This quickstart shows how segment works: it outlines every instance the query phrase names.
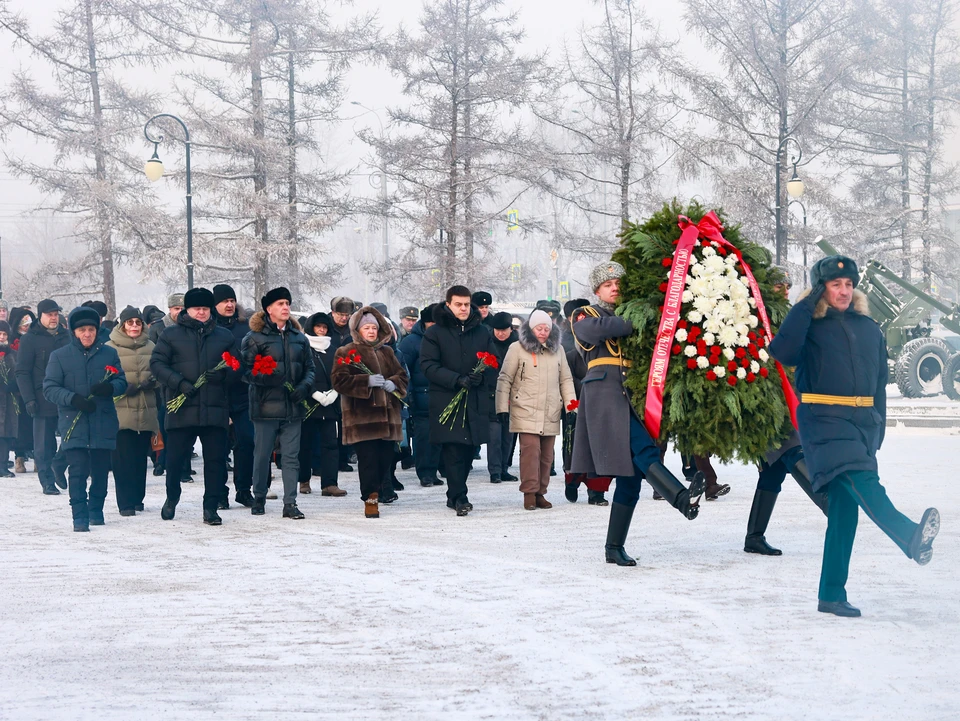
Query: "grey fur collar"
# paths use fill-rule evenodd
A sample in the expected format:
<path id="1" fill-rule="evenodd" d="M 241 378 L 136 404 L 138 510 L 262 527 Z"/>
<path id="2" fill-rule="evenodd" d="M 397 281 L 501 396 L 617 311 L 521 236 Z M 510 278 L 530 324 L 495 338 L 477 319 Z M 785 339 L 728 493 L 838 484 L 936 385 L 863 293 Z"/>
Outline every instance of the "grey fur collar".
<path id="1" fill-rule="evenodd" d="M 549 335 L 545 344 L 541 345 L 537 339 L 529 325 L 526 321 L 519 328 L 519 342 L 522 348 L 529 353 L 534 354 L 541 352 L 541 348 L 545 347 L 548 352 L 555 353 L 561 348 L 560 338 L 560 328 L 555 324 L 553 324 Z"/>
<path id="2" fill-rule="evenodd" d="M 869 302 L 867 296 L 861 291 L 854 289 L 852 303 L 848 309 L 866 317 L 870 317 L 869 306 Z M 829 306 L 825 298 L 821 298 L 818 302 L 813 314 L 813 319 L 821 319 L 825 317 Z M 810 294 L 811 289 L 805 289 L 799 296 L 797 300 L 798 302 Z"/>

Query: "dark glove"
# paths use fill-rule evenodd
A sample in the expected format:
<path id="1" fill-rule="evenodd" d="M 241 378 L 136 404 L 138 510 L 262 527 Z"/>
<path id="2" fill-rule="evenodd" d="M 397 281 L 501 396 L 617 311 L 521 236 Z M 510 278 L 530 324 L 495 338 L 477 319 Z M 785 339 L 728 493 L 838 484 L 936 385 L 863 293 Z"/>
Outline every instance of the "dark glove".
<path id="1" fill-rule="evenodd" d="M 826 289 L 823 283 L 819 283 L 813 287 L 809 295 L 799 302 L 808 306 L 813 313 L 818 303 L 824 294 Z"/>
<path id="2" fill-rule="evenodd" d="M 299 403 L 307 397 L 308 393 L 308 389 L 305 389 L 301 386 L 297 386 L 290 394 L 291 398 L 294 403 Z"/>
<path id="3" fill-rule="evenodd" d="M 140 385 L 136 384 L 128 384 L 124 396 L 129 397 L 135 396 L 143 391 Z"/>
<path id="4" fill-rule="evenodd" d="M 153 390 L 157 387 L 157 382 L 156 378 L 152 377 L 146 381 L 138 385 L 140 392 L 145 392 Z"/>
<path id="5" fill-rule="evenodd" d="M 507 411 L 502 413 L 498 413 L 497 416 L 498 421 L 501 425 L 505 427 L 509 427 L 510 415 Z"/>
<path id="6" fill-rule="evenodd" d="M 179 385 L 179 391 L 189 399 L 197 395 L 199 391 L 193 384 L 186 380 L 182 380 Z"/>
<path id="7" fill-rule="evenodd" d="M 112 383 L 108 381 L 104 381 L 94 384 L 91 388 L 91 392 L 94 396 L 101 397 L 112 397 L 114 392 Z"/>
<path id="8" fill-rule="evenodd" d="M 483 381 L 483 375 L 481 371 L 476 373 L 472 373 L 467 376 L 471 388 L 480 386 Z"/>
<path id="9" fill-rule="evenodd" d="M 381 388 L 384 386 L 385 380 L 384 376 L 380 374 L 373 374 L 368 377 L 368 386 L 375 388 Z"/>
<path id="10" fill-rule="evenodd" d="M 462 388 L 469 390 L 472 386 L 469 375 L 462 375 L 457 380 L 457 385 Z"/>
<path id="11" fill-rule="evenodd" d="M 78 394 L 74 394 L 69 404 L 78 411 L 83 412 L 91 413 L 95 411 L 97 407 L 95 400 L 82 397 Z"/>
<path id="12" fill-rule="evenodd" d="M 38 410 L 38 406 L 36 401 L 27 401 L 26 404 L 26 410 L 29 416 L 34 417 L 36 416 Z"/>

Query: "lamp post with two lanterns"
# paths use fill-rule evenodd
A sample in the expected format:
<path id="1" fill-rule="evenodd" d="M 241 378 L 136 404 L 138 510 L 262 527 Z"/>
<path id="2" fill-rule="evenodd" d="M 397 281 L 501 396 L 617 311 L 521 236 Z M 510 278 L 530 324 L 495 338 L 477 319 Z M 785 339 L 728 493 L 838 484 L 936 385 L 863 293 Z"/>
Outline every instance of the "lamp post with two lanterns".
<path id="1" fill-rule="evenodd" d="M 802 149 L 798 141 L 792 136 L 786 136 L 780 142 L 777 149 L 775 168 L 776 178 L 776 188 L 775 219 L 776 227 L 775 236 L 776 264 L 780 265 L 786 262 L 787 252 L 787 246 L 786 229 L 783 224 L 781 198 L 781 179 L 782 167 L 781 158 L 788 143 L 794 142 L 798 154 L 790 159 L 793 166 L 793 174 L 786 187 L 789 198 L 798 199 L 804 194 L 804 182 L 798 177 L 797 166 L 802 157 Z"/>
<path id="2" fill-rule="evenodd" d="M 191 155 L 191 143 L 189 131 L 183 120 L 175 115 L 163 113 L 151 117 L 144 126 L 144 134 L 147 140 L 155 145 L 152 157 L 145 162 L 144 169 L 145 175 L 152 183 L 158 180 L 164 175 L 164 166 L 158 155 L 158 147 L 164 138 L 162 133 L 156 136 L 151 136 L 149 127 L 151 123 L 162 118 L 169 118 L 179 123 L 184 133 L 184 137 L 186 164 L 186 211 L 187 233 L 187 291 L 193 288 L 194 275 L 192 225 Z"/>

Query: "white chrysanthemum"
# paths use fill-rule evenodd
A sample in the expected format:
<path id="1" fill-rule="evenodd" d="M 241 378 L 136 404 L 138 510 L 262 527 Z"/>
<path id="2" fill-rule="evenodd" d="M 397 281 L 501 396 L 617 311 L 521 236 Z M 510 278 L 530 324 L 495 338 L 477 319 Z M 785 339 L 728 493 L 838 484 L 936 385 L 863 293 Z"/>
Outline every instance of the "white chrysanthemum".
<path id="1" fill-rule="evenodd" d="M 707 331 L 706 335 L 710 335 L 711 338 L 714 338 L 714 334 L 718 333 L 722 326 L 722 324 L 713 318 L 709 318 L 704 324 L 704 330 Z M 709 344 L 713 344 L 714 340 L 708 341 L 704 340 Z"/>
<path id="2" fill-rule="evenodd" d="M 725 376 L 726 372 L 725 367 L 718 365 L 713 367 L 714 372 L 718 378 Z"/>
<path id="3" fill-rule="evenodd" d="M 694 293 L 689 290 L 685 290 L 682 294 L 681 299 L 683 303 L 687 303 L 691 302 L 694 298 Z"/>
<path id="4" fill-rule="evenodd" d="M 743 379 L 746 377 L 747 373 L 745 369 L 741 367 L 737 370 L 736 374 L 739 379 Z"/>
<path id="5" fill-rule="evenodd" d="M 728 360 L 732 360 L 735 356 L 735 351 L 731 348 L 728 347 L 723 350 L 724 357 Z"/>
<path id="6" fill-rule="evenodd" d="M 720 345 L 726 347 L 734 345 L 737 339 L 737 335 L 733 328 L 726 326 L 724 326 L 717 335 Z"/>
<path id="7" fill-rule="evenodd" d="M 716 248 L 720 247 L 720 246 L 719 242 L 711 240 L 710 242 L 710 246 L 714 247 L 712 248 Z"/>
<path id="8" fill-rule="evenodd" d="M 717 303 L 715 314 L 718 317 L 725 319 L 733 319 L 735 316 L 735 308 L 732 302 L 728 300 L 723 300 Z"/>
<path id="9" fill-rule="evenodd" d="M 744 323 L 737 323 L 733 326 L 738 335 L 747 335 L 749 332 L 748 324 Z"/>
<path id="10" fill-rule="evenodd" d="M 725 264 L 731 268 L 736 265 L 738 261 L 737 257 L 731 253 L 726 256 L 724 260 Z"/>
<path id="11" fill-rule="evenodd" d="M 715 255 L 705 258 L 703 264 L 706 270 L 712 274 L 717 274 L 722 273 L 725 268 L 723 260 L 721 257 Z"/>
<path id="12" fill-rule="evenodd" d="M 690 285 L 690 291 L 695 296 L 701 296 L 705 295 L 708 289 L 708 281 L 703 278 L 699 277 L 694 279 Z"/>
<path id="13" fill-rule="evenodd" d="M 702 337 L 704 342 L 709 346 L 712 346 L 715 342 L 716 338 L 713 332 L 706 332 Z"/>
<path id="14" fill-rule="evenodd" d="M 701 369 L 705 369 L 708 367 L 709 363 L 708 359 L 704 356 L 699 356 L 697 359 L 697 366 Z"/>
<path id="15" fill-rule="evenodd" d="M 694 310 L 695 311 L 690 311 L 687 315 L 687 320 L 692 323 L 700 323 L 703 319 L 702 314 Z"/>
<path id="16" fill-rule="evenodd" d="M 759 357 L 762 362 L 766 362 L 769 358 L 769 354 L 763 349 L 760 349 L 758 353 Z"/>
<path id="17" fill-rule="evenodd" d="M 701 276 L 704 270 L 704 266 L 698 262 L 693 262 L 689 268 L 689 272 L 692 276 L 697 277 Z"/>
<path id="18" fill-rule="evenodd" d="M 678 342 L 682 342 L 687 339 L 688 333 L 686 329 L 680 328 L 675 331 L 675 338 Z"/>
<path id="19" fill-rule="evenodd" d="M 752 309 L 756 307 L 756 300 L 752 297 L 748 298 L 748 302 Z"/>
<path id="20" fill-rule="evenodd" d="M 749 339 L 747 335 L 738 335 L 736 345 L 740 347 L 745 347 L 750 343 Z"/>
<path id="21" fill-rule="evenodd" d="M 706 296 L 698 296 L 693 301 L 693 305 L 695 309 L 705 315 L 709 315 L 713 310 L 716 304 L 716 299 Z"/>
<path id="22" fill-rule="evenodd" d="M 747 318 L 747 323 L 750 328 L 757 328 L 759 321 L 755 316 L 751 315 Z"/>
<path id="23" fill-rule="evenodd" d="M 759 362 L 755 361 L 751 361 L 750 366 L 750 368 L 751 372 L 755 374 L 759 372 L 760 368 Z"/>
<path id="24" fill-rule="evenodd" d="M 746 299 L 749 295 L 748 289 L 738 280 L 731 282 L 729 288 L 729 297 L 733 300 L 737 300 Z"/>
<path id="25" fill-rule="evenodd" d="M 687 345 L 684 349 L 684 354 L 688 357 L 692 357 L 697 354 L 697 350 L 696 346 L 692 345 Z"/>
<path id="26" fill-rule="evenodd" d="M 707 247 L 703 248 L 702 253 L 704 258 L 710 257 L 716 255 L 716 250 L 712 247 Z"/>

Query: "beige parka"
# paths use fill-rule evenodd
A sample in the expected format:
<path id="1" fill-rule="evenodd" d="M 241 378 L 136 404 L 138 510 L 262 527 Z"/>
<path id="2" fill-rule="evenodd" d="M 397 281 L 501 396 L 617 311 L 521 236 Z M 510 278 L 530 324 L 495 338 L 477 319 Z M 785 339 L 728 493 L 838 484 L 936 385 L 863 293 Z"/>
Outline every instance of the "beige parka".
<path id="1" fill-rule="evenodd" d="M 555 324 L 545 344 L 541 345 L 526 321 L 519 329 L 519 340 L 510 346 L 504 359 L 497 385 L 496 396 L 496 413 L 510 413 L 510 432 L 534 434 L 544 436 L 555 436 L 560 434 L 562 413 L 568 404 L 576 398 L 573 378 L 560 342 L 560 330 Z"/>
<path id="2" fill-rule="evenodd" d="M 151 355 L 155 345 L 148 337 L 146 328 L 136 340 L 128 336 L 119 324 L 112 329 L 107 345 L 116 349 L 123 370 L 130 388 L 147 383 L 154 378 L 150 368 Z M 155 432 L 159 430 L 156 395 L 154 388 L 122 396 L 115 403 L 120 430 L 146 431 Z"/>

